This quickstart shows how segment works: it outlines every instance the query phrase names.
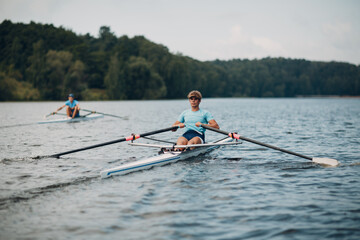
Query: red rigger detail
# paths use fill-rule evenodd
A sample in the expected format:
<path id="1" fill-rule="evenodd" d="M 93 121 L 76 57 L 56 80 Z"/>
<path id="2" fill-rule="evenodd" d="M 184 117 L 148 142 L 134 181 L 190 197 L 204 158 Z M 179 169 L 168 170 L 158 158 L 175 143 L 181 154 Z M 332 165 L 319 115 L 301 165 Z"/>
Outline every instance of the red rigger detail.
<path id="1" fill-rule="evenodd" d="M 236 139 L 240 139 L 240 135 L 235 133 L 229 133 L 229 137 Z"/>

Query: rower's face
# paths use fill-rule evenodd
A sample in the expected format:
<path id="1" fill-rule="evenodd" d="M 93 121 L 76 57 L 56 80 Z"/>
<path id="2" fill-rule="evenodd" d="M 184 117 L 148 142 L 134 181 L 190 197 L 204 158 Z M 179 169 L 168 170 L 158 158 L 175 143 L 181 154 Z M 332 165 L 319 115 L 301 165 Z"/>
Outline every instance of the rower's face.
<path id="1" fill-rule="evenodd" d="M 70 102 L 73 102 L 74 98 L 72 97 L 70 97 L 68 98 Z"/>
<path id="2" fill-rule="evenodd" d="M 196 107 L 199 106 L 199 105 L 201 101 L 199 98 L 194 97 L 190 97 L 189 100 L 190 104 L 192 107 Z"/>

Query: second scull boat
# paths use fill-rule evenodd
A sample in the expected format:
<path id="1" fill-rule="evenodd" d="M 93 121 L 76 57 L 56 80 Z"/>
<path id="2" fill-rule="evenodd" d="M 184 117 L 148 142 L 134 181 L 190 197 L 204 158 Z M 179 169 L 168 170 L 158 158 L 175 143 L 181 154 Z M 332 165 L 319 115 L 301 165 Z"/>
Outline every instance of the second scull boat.
<path id="1" fill-rule="evenodd" d="M 68 117 L 56 119 L 50 120 L 40 121 L 36 123 L 40 124 L 56 123 L 69 122 L 76 122 L 90 120 L 99 118 L 103 118 L 104 116 L 101 114 L 88 114 L 90 115 L 86 115 L 73 118 Z"/>

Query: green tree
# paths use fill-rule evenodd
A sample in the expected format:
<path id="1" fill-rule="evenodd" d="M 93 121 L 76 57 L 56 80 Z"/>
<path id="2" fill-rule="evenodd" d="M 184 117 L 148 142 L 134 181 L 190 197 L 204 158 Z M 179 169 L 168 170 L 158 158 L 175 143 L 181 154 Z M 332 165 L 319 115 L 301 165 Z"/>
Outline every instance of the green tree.
<path id="1" fill-rule="evenodd" d="M 42 91 L 43 96 L 47 99 L 53 100 L 60 99 L 64 98 L 64 92 L 65 88 L 64 81 L 70 67 L 72 63 L 72 53 L 65 51 L 56 51 L 50 50 L 46 55 L 46 64 L 47 78 L 46 83 Z"/>
<path id="2" fill-rule="evenodd" d="M 106 26 L 101 26 L 99 31 L 100 47 L 100 51 L 110 51 L 115 45 L 117 41 L 117 39 L 115 35 L 111 32 L 110 27 Z"/>
<path id="3" fill-rule="evenodd" d="M 125 85 L 126 93 L 128 99 L 158 99 L 166 95 L 166 87 L 163 80 L 158 73 L 157 73 L 151 68 L 151 64 L 147 62 L 144 58 L 138 57 L 130 57 L 129 61 L 124 70 Z"/>
<path id="4" fill-rule="evenodd" d="M 70 92 L 77 93 L 78 97 L 79 93 L 83 91 L 86 87 L 87 86 L 83 83 L 84 77 L 85 65 L 80 60 L 76 60 L 76 61 L 72 63 L 67 72 L 64 81 L 64 86 L 63 90 L 62 95 L 65 96 Z"/>
<path id="5" fill-rule="evenodd" d="M 96 52 L 92 52 L 89 54 L 89 58 L 87 62 L 88 63 L 87 67 L 89 76 L 87 80 L 88 86 L 90 88 L 95 88 L 104 89 L 105 85 L 104 84 L 104 78 L 107 72 L 108 62 L 108 57 L 106 53 L 102 51 L 94 51 Z"/>
<path id="6" fill-rule="evenodd" d="M 29 56 L 28 61 L 30 65 L 26 70 L 26 80 L 31 83 L 32 83 L 35 88 L 41 88 L 45 82 L 45 76 L 46 72 L 45 68 L 45 54 L 43 48 L 43 42 L 44 41 L 40 40 L 33 44 L 33 52 L 31 56 Z"/>
<path id="7" fill-rule="evenodd" d="M 0 101 L 5 101 L 14 100 L 15 82 L 16 80 L 7 76 L 4 72 L 0 72 Z"/>
<path id="8" fill-rule="evenodd" d="M 15 68 L 20 69 L 24 68 L 24 65 L 22 64 L 23 58 L 23 46 L 20 39 L 17 37 L 16 36 L 12 42 L 11 49 L 11 56 L 10 61 L 13 65 L 14 63 Z"/>
<path id="9" fill-rule="evenodd" d="M 104 82 L 106 87 L 107 93 L 110 99 L 126 99 L 125 86 L 125 84 L 123 76 L 122 71 L 118 58 L 118 54 L 116 53 L 111 57 L 110 61 L 107 74 L 106 74 Z"/>
<path id="10" fill-rule="evenodd" d="M 189 70 L 189 65 L 187 59 L 183 59 L 178 56 L 172 58 L 166 66 L 166 70 L 164 78 L 166 83 L 166 86 L 168 90 L 167 97 L 170 98 L 184 98 L 189 91 L 194 88 L 194 85 L 196 85 L 196 82 L 192 82 L 191 76 Z"/>

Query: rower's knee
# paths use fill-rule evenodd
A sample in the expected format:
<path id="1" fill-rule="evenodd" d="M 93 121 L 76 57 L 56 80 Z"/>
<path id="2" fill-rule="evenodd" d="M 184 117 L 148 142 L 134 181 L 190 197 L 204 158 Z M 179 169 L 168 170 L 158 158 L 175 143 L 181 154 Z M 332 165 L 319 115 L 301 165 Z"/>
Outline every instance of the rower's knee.
<path id="1" fill-rule="evenodd" d="M 179 137 L 177 141 L 176 145 L 187 145 L 188 144 L 188 140 L 187 139 L 183 137 Z M 182 148 L 176 148 L 177 150 L 181 150 L 182 151 L 186 149 Z"/>
<path id="2" fill-rule="evenodd" d="M 188 143 L 188 145 L 195 144 L 202 144 L 202 140 L 198 137 L 195 137 L 191 139 Z"/>
<path id="3" fill-rule="evenodd" d="M 183 137 L 179 137 L 177 141 L 177 145 L 187 145 L 188 144 L 188 140 L 187 139 Z"/>

